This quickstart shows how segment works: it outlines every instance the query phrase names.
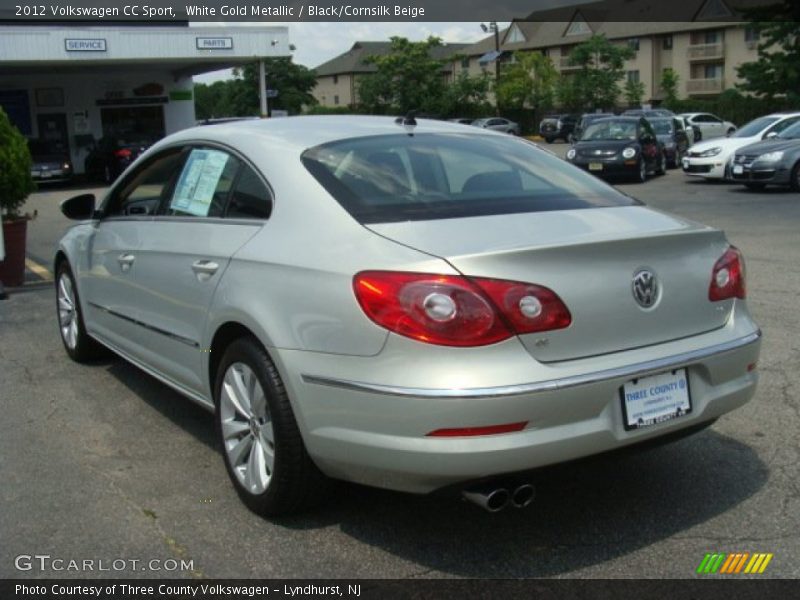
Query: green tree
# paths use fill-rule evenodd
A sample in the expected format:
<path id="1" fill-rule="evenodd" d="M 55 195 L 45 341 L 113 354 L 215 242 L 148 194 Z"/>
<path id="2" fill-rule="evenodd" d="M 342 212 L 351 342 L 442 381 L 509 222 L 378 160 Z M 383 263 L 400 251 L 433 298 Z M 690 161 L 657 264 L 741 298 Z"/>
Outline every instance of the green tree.
<path id="1" fill-rule="evenodd" d="M 488 100 L 488 94 L 490 90 L 492 78 L 487 74 L 475 77 L 470 77 L 463 71 L 450 84 L 445 87 L 438 109 L 433 112 L 443 117 L 477 117 L 490 113 L 492 108 Z"/>
<path id="2" fill-rule="evenodd" d="M 29 194 L 34 191 L 36 186 L 31 177 L 31 155 L 25 138 L 11 122 L 4 110 L 0 106 L 0 220 L 12 220 L 20 217 L 20 210 Z"/>
<path id="3" fill-rule="evenodd" d="M 595 34 L 583 43 L 577 45 L 568 56 L 570 64 L 581 67 L 577 83 L 579 97 L 584 109 L 607 108 L 613 108 L 620 93 L 619 82 L 624 75 L 624 61 L 635 57 L 635 51 L 626 44 L 614 44 L 601 34 Z"/>
<path id="4" fill-rule="evenodd" d="M 546 110 L 552 107 L 555 99 L 558 73 L 550 59 L 539 52 L 515 52 L 513 61 L 502 66 L 499 79 L 495 87 L 495 92 L 498 106 L 501 111 L 510 110 L 520 110 L 524 108 L 532 108 L 536 111 Z"/>
<path id="5" fill-rule="evenodd" d="M 671 109 L 678 104 L 678 90 L 679 76 L 675 70 L 671 68 L 665 68 L 662 73 L 660 84 L 661 90 L 664 96 L 664 106 Z"/>
<path id="6" fill-rule="evenodd" d="M 645 92 L 645 87 L 643 82 L 637 80 L 629 79 L 625 82 L 624 93 L 626 101 L 630 107 L 637 107 L 641 106 L 643 97 Z"/>
<path id="7" fill-rule="evenodd" d="M 768 99 L 785 95 L 792 105 L 800 102 L 800 5 L 794 0 L 785 0 L 780 3 L 746 11 L 744 15 L 751 20 L 749 26 L 759 34 L 758 57 L 756 61 L 742 64 L 737 69 L 737 75 L 745 81 L 736 85 L 740 89 Z"/>
<path id="8" fill-rule="evenodd" d="M 562 74 L 557 81 L 555 87 L 556 102 L 561 109 L 570 112 L 578 112 L 584 109 L 585 105 L 582 88 L 577 77 L 572 75 L 564 75 Z"/>
<path id="9" fill-rule="evenodd" d="M 299 114 L 305 106 L 312 106 L 317 103 L 311 92 L 316 84 L 316 75 L 314 71 L 302 65 L 295 64 L 291 57 L 264 58 L 267 88 L 278 92 L 277 96 L 269 99 L 269 108 L 285 110 L 292 114 Z M 253 103 L 255 110 L 253 114 L 258 114 L 260 104 L 258 80 L 259 74 L 259 64 L 249 64 L 238 71 L 243 81 L 247 82 L 248 100 Z"/>
<path id="10" fill-rule="evenodd" d="M 365 59 L 366 64 L 373 64 L 377 71 L 360 77 L 357 82 L 358 100 L 365 111 L 381 114 L 390 112 L 403 114 L 413 110 L 425 113 L 437 113 L 442 107 L 446 84 L 442 73 L 444 66 L 452 62 L 452 58 L 436 59 L 431 56 L 431 50 L 442 45 L 441 39 L 433 36 L 422 42 L 412 42 L 405 38 L 395 36 L 390 39 L 390 49 L 387 54 L 370 56 Z"/>

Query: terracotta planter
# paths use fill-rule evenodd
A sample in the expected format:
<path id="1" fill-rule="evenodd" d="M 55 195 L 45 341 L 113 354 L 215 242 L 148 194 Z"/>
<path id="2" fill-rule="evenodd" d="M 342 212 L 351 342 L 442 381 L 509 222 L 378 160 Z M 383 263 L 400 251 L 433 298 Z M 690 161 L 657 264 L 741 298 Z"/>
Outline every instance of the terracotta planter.
<path id="1" fill-rule="evenodd" d="M 20 286 L 24 283 L 25 275 L 26 237 L 28 219 L 23 218 L 15 220 L 2 222 L 3 236 L 5 247 L 5 259 L 0 264 L 0 280 L 5 286 L 12 287 Z"/>

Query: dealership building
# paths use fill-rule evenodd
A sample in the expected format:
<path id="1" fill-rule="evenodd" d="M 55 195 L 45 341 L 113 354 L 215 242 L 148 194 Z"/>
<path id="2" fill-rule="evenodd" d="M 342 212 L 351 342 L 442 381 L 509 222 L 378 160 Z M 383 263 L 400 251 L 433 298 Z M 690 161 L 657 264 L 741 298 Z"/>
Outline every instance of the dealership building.
<path id="1" fill-rule="evenodd" d="M 42 139 L 56 151 L 70 155 L 76 173 L 82 173 L 89 148 L 102 137 L 112 137 L 131 142 L 149 142 L 195 124 L 193 75 L 260 62 L 265 57 L 289 56 L 288 28 L 284 27 L 194 27 L 185 22 L 178 26 L 157 26 L 134 24 L 107 26 L 61 24 L 56 25 L 0 25 L 0 105 L 26 137 Z M 266 91 L 262 86 L 262 109 L 266 101 Z"/>

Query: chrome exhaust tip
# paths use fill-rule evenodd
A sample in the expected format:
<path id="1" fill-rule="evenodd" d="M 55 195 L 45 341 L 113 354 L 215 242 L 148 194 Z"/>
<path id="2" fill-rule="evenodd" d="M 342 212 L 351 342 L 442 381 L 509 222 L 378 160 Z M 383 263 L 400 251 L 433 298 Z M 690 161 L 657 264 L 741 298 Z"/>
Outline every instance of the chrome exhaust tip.
<path id="1" fill-rule="evenodd" d="M 523 508 L 529 506 L 533 501 L 535 497 L 535 487 L 531 484 L 526 483 L 518 486 L 511 495 L 511 502 L 515 508 Z"/>
<path id="2" fill-rule="evenodd" d="M 511 499 L 511 495 L 508 489 L 504 488 L 495 488 L 493 489 L 464 490 L 462 494 L 465 499 L 479 506 L 489 512 L 495 513 L 500 511 L 508 505 Z"/>

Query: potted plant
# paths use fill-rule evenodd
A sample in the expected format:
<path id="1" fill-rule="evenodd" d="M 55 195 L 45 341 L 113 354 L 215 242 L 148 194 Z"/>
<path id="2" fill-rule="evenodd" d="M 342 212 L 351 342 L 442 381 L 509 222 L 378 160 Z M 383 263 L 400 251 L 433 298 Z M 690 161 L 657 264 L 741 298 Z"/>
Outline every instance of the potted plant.
<path id="1" fill-rule="evenodd" d="M 31 156 L 26 140 L 17 128 L 13 126 L 5 112 L 0 107 L 0 219 L 2 223 L 3 236 L 5 247 L 5 258 L 0 264 L 0 282 L 10 287 L 20 286 L 24 282 L 27 223 L 30 217 L 20 211 L 30 193 L 36 189 L 31 176 Z"/>

